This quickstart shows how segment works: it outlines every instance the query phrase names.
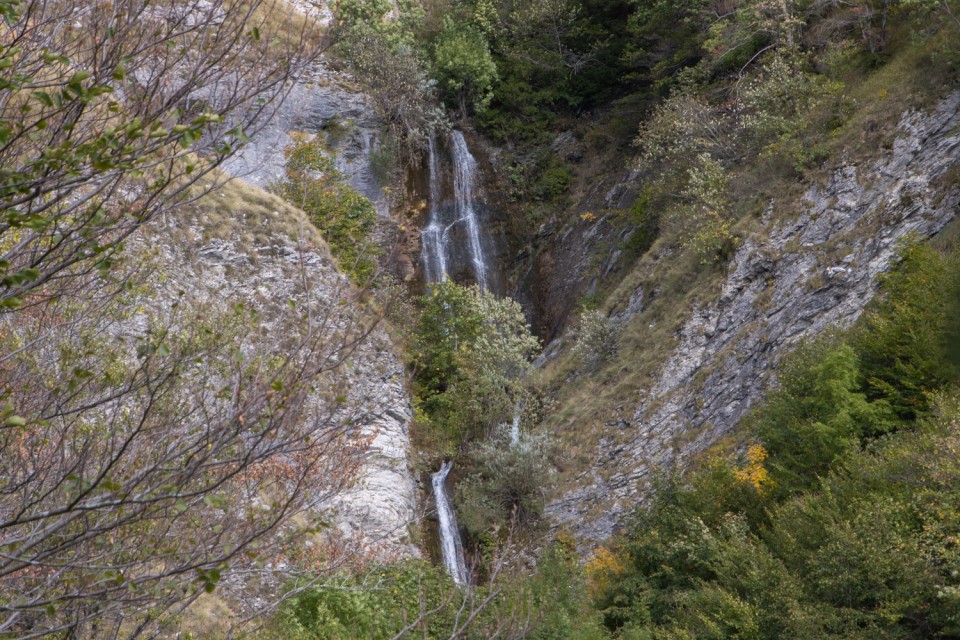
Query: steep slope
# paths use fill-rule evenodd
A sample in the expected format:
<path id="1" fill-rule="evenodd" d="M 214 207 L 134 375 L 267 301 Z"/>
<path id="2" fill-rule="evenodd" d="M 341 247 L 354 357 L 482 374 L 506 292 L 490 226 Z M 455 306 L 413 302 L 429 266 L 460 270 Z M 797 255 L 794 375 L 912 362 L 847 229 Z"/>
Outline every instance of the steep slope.
<path id="1" fill-rule="evenodd" d="M 677 334 L 678 343 L 651 388 L 632 401 L 625 398 L 618 419 L 609 423 L 596 442 L 594 461 L 576 477 L 577 487 L 555 497 L 547 509 L 554 521 L 587 540 L 604 540 L 645 495 L 656 472 L 692 458 L 728 433 L 774 381 L 777 362 L 792 346 L 829 328 L 856 320 L 876 290 L 877 276 L 889 266 L 900 240 L 909 234 L 926 237 L 936 234 L 956 215 L 960 197 L 956 171 L 960 160 L 960 94 L 953 94 L 939 103 L 931 113 L 904 113 L 895 144 L 874 163 L 848 164 L 836 169 L 824 185 L 810 184 L 801 203 L 801 214 L 790 220 L 776 222 L 771 208 L 763 215 L 764 231 L 744 241 L 736 252 L 717 301 L 696 308 Z M 657 292 L 638 288 L 629 295 L 631 303 L 622 316 L 637 327 L 649 323 L 643 303 Z"/>
<path id="2" fill-rule="evenodd" d="M 385 558 L 420 554 L 408 541 L 408 527 L 415 520 L 416 488 L 408 466 L 410 420 L 413 416 L 404 382 L 403 367 L 384 328 L 372 325 L 375 319 L 332 259 L 322 238 L 302 213 L 281 200 L 239 180 L 232 180 L 184 211 L 180 218 L 155 221 L 146 233 L 146 243 L 157 251 L 157 291 L 148 304 L 159 308 L 174 301 L 213 314 L 240 304 L 255 315 L 266 345 L 272 337 L 295 346 L 299 338 L 313 330 L 317 339 L 335 345 L 345 335 L 352 335 L 343 348 L 347 352 L 330 354 L 345 361 L 345 371 L 328 389 L 319 383 L 313 391 L 305 420 L 319 420 L 333 412 L 337 421 L 351 424 L 351 436 L 342 446 L 350 452 L 344 465 L 357 464 L 351 483 L 323 503 L 348 552 Z M 264 345 L 242 344 L 241 349 L 256 351 Z"/>

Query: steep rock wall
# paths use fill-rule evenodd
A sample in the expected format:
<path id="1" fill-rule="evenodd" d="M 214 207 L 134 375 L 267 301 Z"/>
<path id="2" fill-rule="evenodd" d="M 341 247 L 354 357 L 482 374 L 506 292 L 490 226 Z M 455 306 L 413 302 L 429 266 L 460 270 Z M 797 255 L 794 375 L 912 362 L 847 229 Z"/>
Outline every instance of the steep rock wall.
<path id="1" fill-rule="evenodd" d="M 313 323 L 321 338 L 331 343 L 360 324 L 371 324 L 374 316 L 361 308 L 355 291 L 331 258 L 325 244 L 301 212 L 251 186 L 235 180 L 206 196 L 207 200 L 227 200 L 216 208 L 202 205 L 195 209 L 185 208 L 176 219 L 155 220 L 136 244 L 152 253 L 158 276 L 152 298 L 143 302 L 157 309 L 174 301 L 214 313 L 240 304 L 256 313 L 260 335 L 296 342 L 306 323 Z M 416 485 L 409 467 L 409 431 L 412 413 L 403 367 L 383 326 L 376 326 L 347 356 L 344 374 L 336 376 L 336 389 L 325 388 L 322 380 L 316 387 L 304 420 L 321 419 L 330 411 L 341 412 L 335 419 L 350 424 L 355 436 L 345 445 L 355 449 L 351 458 L 359 463 L 352 486 L 335 494 L 323 505 L 343 539 L 357 550 L 385 559 L 420 553 L 409 541 L 409 526 L 416 521 Z M 239 347 L 255 351 L 259 345 L 245 344 Z M 326 397 L 342 393 L 342 401 Z M 330 407 L 342 403 L 343 411 Z"/>
<path id="2" fill-rule="evenodd" d="M 382 127 L 368 96 L 351 87 L 352 79 L 349 75 L 331 70 L 321 62 L 309 77 L 294 85 L 240 152 L 225 164 L 225 171 L 263 188 L 282 178 L 285 161 L 284 150 L 292 142 L 291 133 L 298 132 L 321 135 L 334 156 L 335 164 L 350 185 L 372 202 L 380 215 L 389 216 L 389 203 L 384 189 L 386 185 L 378 164 Z"/>
<path id="3" fill-rule="evenodd" d="M 607 539 L 623 519 L 648 494 L 655 471 L 684 463 L 732 430 L 748 409 L 761 399 L 773 381 L 780 358 L 803 339 L 855 321 L 877 290 L 877 278 L 894 260 L 899 240 L 910 234 L 926 238 L 939 232 L 958 213 L 960 191 L 956 173 L 960 160 L 960 92 L 943 100 L 931 113 L 908 113 L 901 120 L 898 136 L 891 149 L 872 165 L 847 165 L 835 170 L 825 185 L 810 185 L 802 202 L 803 213 L 788 222 L 773 223 L 771 209 L 765 215 L 766 236 L 746 239 L 735 253 L 718 301 L 694 310 L 679 333 L 677 346 L 664 366 L 655 385 L 635 401 L 632 412 L 625 398 L 624 418 L 610 424 L 598 447 L 595 462 L 578 480 L 578 487 L 549 503 L 548 512 L 555 522 L 589 542 Z M 636 290 L 626 317 L 630 321 L 644 323 L 643 301 L 651 292 Z"/>

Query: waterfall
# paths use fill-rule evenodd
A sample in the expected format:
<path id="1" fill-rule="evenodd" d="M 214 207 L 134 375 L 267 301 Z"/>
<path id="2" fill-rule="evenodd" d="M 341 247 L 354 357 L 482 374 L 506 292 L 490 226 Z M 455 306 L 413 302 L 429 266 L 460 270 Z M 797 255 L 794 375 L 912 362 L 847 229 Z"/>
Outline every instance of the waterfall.
<path id="1" fill-rule="evenodd" d="M 457 586 L 467 585 L 468 579 L 459 532 L 456 522 L 455 515 L 446 490 L 445 481 L 452 466 L 452 461 L 442 462 L 440 470 L 431 476 L 432 484 L 437 508 L 442 558 L 445 566 Z"/>
<path id="2" fill-rule="evenodd" d="M 427 282 L 445 281 L 449 276 L 450 268 L 469 264 L 469 270 L 475 282 L 483 289 L 489 288 L 489 269 L 485 253 L 480 222 L 476 208 L 478 163 L 470 152 L 463 134 L 458 131 L 451 131 L 449 145 L 449 163 L 452 168 L 452 179 L 446 183 L 452 185 L 452 202 L 444 193 L 444 174 L 436 138 L 431 134 L 428 145 L 429 205 L 427 224 L 421 231 L 421 239 L 425 278 Z"/>
<path id="3" fill-rule="evenodd" d="M 511 447 L 517 447 L 520 442 L 520 434 L 521 412 L 519 404 L 515 406 L 511 425 L 510 438 Z"/>
<path id="4" fill-rule="evenodd" d="M 455 130 L 451 132 L 452 148 L 452 159 L 454 170 L 454 191 L 456 199 L 457 220 L 465 220 L 467 228 L 469 253 L 472 261 L 474 274 L 477 283 L 481 289 L 487 289 L 487 267 L 480 236 L 480 229 L 474 205 L 475 178 L 477 173 L 477 162 L 469 150 L 465 138 L 461 132 Z"/>
<path id="5" fill-rule="evenodd" d="M 481 290 L 489 287 L 489 270 L 481 236 L 481 229 L 475 203 L 478 181 L 478 163 L 470 152 L 463 134 L 452 130 L 448 144 L 449 163 L 442 163 L 439 147 L 435 136 L 431 134 L 428 144 L 429 202 L 427 225 L 420 231 L 425 281 L 430 282 L 442 282 L 448 279 L 452 267 L 457 275 L 469 266 L 469 273 Z M 468 585 L 468 577 L 454 511 L 445 487 L 445 481 L 453 463 L 447 461 L 431 477 L 438 515 L 440 543 L 443 563 L 457 586 Z M 452 175 L 442 169 L 448 164 L 452 169 Z M 515 427 L 519 430 L 519 410 Z M 449 197 L 451 184 L 453 198 Z"/>
<path id="6" fill-rule="evenodd" d="M 432 133 L 429 138 L 428 158 L 429 180 L 429 199 L 430 204 L 428 224 L 421 232 L 421 238 L 425 275 L 425 279 L 429 282 L 441 282 L 447 280 L 446 235 L 442 219 L 440 203 L 441 195 L 441 176 L 437 154 L 435 137 Z"/>

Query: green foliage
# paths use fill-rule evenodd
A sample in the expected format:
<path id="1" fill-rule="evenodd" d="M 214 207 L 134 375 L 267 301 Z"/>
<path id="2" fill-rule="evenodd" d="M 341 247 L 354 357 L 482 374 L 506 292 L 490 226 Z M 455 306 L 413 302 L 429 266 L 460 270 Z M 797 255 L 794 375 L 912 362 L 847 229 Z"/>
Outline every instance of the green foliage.
<path id="1" fill-rule="evenodd" d="M 862 329 L 852 338 L 861 359 L 861 370 L 868 399 L 888 402 L 901 425 L 930 414 L 930 391 L 956 379 L 958 374 L 958 363 L 951 353 L 956 344 L 956 316 L 960 275 L 956 255 L 948 257 L 917 243 L 904 247 L 899 265 L 881 279 L 884 293 L 880 302 L 865 318 Z"/>
<path id="2" fill-rule="evenodd" d="M 411 155 L 423 147 L 430 131 L 445 119 L 436 105 L 434 83 L 427 71 L 426 44 L 416 35 L 422 27 L 424 14 L 418 3 L 406 2 L 393 3 L 386 0 L 346 0 L 337 4 L 337 25 L 334 30 L 339 39 L 336 50 L 350 65 L 357 77 L 368 89 L 376 110 L 386 124 L 392 140 Z"/>
<path id="3" fill-rule="evenodd" d="M 846 344 L 833 345 L 826 341 L 801 352 L 784 370 L 780 378 L 782 388 L 773 394 L 756 420 L 755 430 L 770 452 L 770 461 L 781 495 L 813 488 L 822 476 L 840 459 L 856 448 L 862 436 L 870 429 L 881 431 L 889 419 L 888 406 L 884 403 L 870 403 L 859 388 L 859 360 L 853 348 Z"/>
<path id="4" fill-rule="evenodd" d="M 488 42 L 482 31 L 470 25 L 458 23 L 448 18 L 444 22 L 444 29 L 439 35 L 434 46 L 433 65 L 433 74 L 439 84 L 441 95 L 448 105 L 458 108 L 462 116 L 466 116 L 469 110 L 482 111 L 488 106 L 493 96 L 493 86 L 497 79 L 497 68 L 491 55 Z"/>
<path id="5" fill-rule="evenodd" d="M 742 134 L 759 152 L 760 158 L 770 160 L 779 159 L 788 161 L 795 171 L 799 172 L 823 159 L 822 144 L 818 145 L 817 139 L 823 137 L 843 122 L 847 107 L 843 99 L 844 84 L 809 71 L 798 56 L 776 55 L 764 64 L 751 79 L 742 86 L 737 107 Z"/>
<path id="6" fill-rule="evenodd" d="M 573 348 L 573 353 L 587 372 L 595 370 L 613 356 L 617 348 L 621 330 L 621 324 L 600 310 L 587 310 L 581 314 L 576 333 L 576 338 Z"/>
<path id="7" fill-rule="evenodd" d="M 416 391 L 421 408 L 435 430 L 439 430 L 454 444 L 491 432 L 498 424 L 510 420 L 515 406 L 526 404 L 530 393 L 524 378 L 531 368 L 530 359 L 539 347 L 539 342 L 531 333 L 520 305 L 509 298 L 500 298 L 475 286 L 464 287 L 448 282 L 434 284 L 422 300 L 423 310 L 417 328 L 412 357 L 416 371 Z"/>
<path id="8" fill-rule="evenodd" d="M 882 296 L 853 332 L 824 339 L 797 352 L 782 368 L 779 388 L 750 420 L 769 457 L 756 456 L 741 470 L 733 463 L 715 459 L 686 478 L 660 486 L 653 509 L 639 513 L 615 555 L 625 560 L 595 596 L 595 606 L 603 612 L 605 624 L 622 638 L 865 638 L 951 637 L 960 630 L 960 585 L 957 504 L 960 498 L 960 441 L 957 430 L 960 400 L 937 389 L 955 389 L 957 375 L 944 351 L 951 330 L 950 302 L 959 272 L 955 262 L 926 247 L 915 245 L 904 248 L 902 261 L 884 280 Z M 757 470 L 769 475 L 770 482 L 753 483 Z"/>
<path id="9" fill-rule="evenodd" d="M 678 72 L 698 62 L 703 55 L 704 28 L 699 17 L 705 8 L 703 0 L 655 0 L 651 2 L 638 3 L 634 12 L 629 19 L 628 27 L 631 38 L 624 51 L 623 57 L 634 76 L 650 82 L 659 90 L 671 85 Z"/>
<path id="10" fill-rule="evenodd" d="M 506 534 L 512 524 L 530 532 L 541 524 L 545 487 L 549 486 L 552 472 L 547 462 L 550 441 L 543 435 L 524 432 L 516 444 L 511 443 L 508 425 L 502 425 L 491 438 L 472 445 L 467 452 L 467 477 L 457 484 L 457 504 L 458 522 L 473 540 L 480 540 L 492 531 Z"/>
<path id="11" fill-rule="evenodd" d="M 629 252 L 634 256 L 640 256 L 650 248 L 658 236 L 660 224 L 660 218 L 656 209 L 652 206 L 652 202 L 655 198 L 650 188 L 644 188 L 627 211 L 628 221 L 634 230 L 623 244 L 623 249 Z"/>
<path id="12" fill-rule="evenodd" d="M 286 638 L 328 640 L 348 640 L 355 639 L 386 640 L 394 637 L 423 611 L 432 610 L 451 598 L 453 587 L 452 581 L 441 568 L 424 561 L 405 561 L 376 569 L 366 576 L 344 575 L 328 588 L 321 587 L 308 589 L 287 601 L 277 621 L 279 635 Z M 458 601 L 426 619 L 421 630 L 431 638 L 445 637 L 445 631 L 451 628 Z"/>
<path id="13" fill-rule="evenodd" d="M 441 568 L 421 560 L 408 560 L 377 568 L 362 574 L 345 574 L 328 581 L 328 587 L 310 587 L 289 598 L 269 625 L 269 637 L 298 640 L 389 640 L 410 626 L 409 637 L 443 640 L 453 635 L 470 640 L 481 640 L 509 630 L 517 637 L 545 640 L 565 640 L 569 638 L 596 640 L 606 637 L 595 616 L 588 609 L 584 596 L 582 572 L 575 556 L 555 545 L 545 548 L 533 574 L 520 571 L 503 576 L 493 585 L 474 585 L 470 591 L 456 589 Z"/>
<path id="14" fill-rule="evenodd" d="M 360 286 L 368 285 L 376 272 L 376 257 L 380 252 L 370 239 L 377 220 L 376 211 L 370 202 L 346 183 L 318 139 L 298 138 L 285 150 L 286 159 L 284 180 L 271 186 L 273 192 L 304 211 L 321 232 L 344 271 Z"/>
<path id="15" fill-rule="evenodd" d="M 541 200 L 548 201 L 555 199 L 565 193 L 569 187 L 572 180 L 572 173 L 569 167 L 557 161 L 555 157 L 551 157 L 551 161 L 548 164 L 540 173 L 534 186 L 532 195 L 536 198 Z"/>

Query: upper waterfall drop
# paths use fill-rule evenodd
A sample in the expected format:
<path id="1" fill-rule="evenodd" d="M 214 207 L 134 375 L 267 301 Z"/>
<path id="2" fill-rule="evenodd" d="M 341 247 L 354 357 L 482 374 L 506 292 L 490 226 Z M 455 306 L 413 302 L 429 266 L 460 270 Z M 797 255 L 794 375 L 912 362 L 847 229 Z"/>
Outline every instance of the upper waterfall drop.
<path id="1" fill-rule="evenodd" d="M 451 270 L 468 274 L 482 290 L 491 287 L 491 270 L 481 223 L 476 204 L 479 195 L 478 162 L 470 151 L 462 132 L 454 130 L 450 133 L 448 145 L 442 148 L 435 136 L 430 136 L 428 145 L 429 205 L 427 223 L 421 230 L 422 255 L 425 281 L 430 282 L 442 282 L 452 276 Z M 448 162 L 441 162 L 445 151 Z"/>
<path id="2" fill-rule="evenodd" d="M 428 145 L 429 199 L 430 206 L 427 226 L 422 229 L 421 239 L 425 278 L 429 282 L 444 282 L 447 278 L 447 254 L 445 225 L 442 219 L 442 211 L 440 206 L 441 192 L 441 175 L 435 137 L 431 132 Z"/>
<path id="3" fill-rule="evenodd" d="M 481 289 L 487 289 L 487 264 L 480 236 L 480 227 L 474 204 L 475 193 L 475 180 L 477 172 L 477 161 L 470 152 L 465 139 L 461 132 L 455 130 L 451 132 L 452 148 L 451 158 L 454 170 L 454 191 L 456 198 L 458 221 L 463 220 L 467 227 L 468 247 L 476 280 Z"/>

